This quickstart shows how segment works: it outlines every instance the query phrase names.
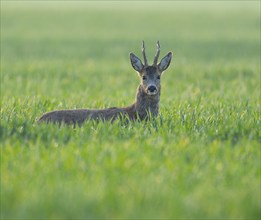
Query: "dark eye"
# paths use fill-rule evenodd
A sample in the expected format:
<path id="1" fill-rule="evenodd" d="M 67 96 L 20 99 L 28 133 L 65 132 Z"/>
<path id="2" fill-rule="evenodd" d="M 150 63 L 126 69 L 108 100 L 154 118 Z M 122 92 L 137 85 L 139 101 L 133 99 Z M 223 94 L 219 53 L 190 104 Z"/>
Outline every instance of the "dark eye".
<path id="1" fill-rule="evenodd" d="M 157 79 L 160 79 L 160 75 L 159 76 L 158 74 Z"/>
<path id="2" fill-rule="evenodd" d="M 145 80 L 148 78 L 145 76 L 143 76 L 142 79 Z"/>

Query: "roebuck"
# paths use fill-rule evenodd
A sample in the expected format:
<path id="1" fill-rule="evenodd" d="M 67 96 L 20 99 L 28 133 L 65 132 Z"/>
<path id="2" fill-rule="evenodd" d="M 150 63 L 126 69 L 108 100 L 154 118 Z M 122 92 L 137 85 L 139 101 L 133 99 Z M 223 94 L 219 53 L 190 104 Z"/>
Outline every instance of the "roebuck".
<path id="1" fill-rule="evenodd" d="M 141 119 L 140 120 L 151 118 L 150 116 L 154 117 L 158 115 L 160 96 L 161 90 L 160 79 L 163 72 L 168 68 L 171 61 L 172 56 L 172 52 L 170 52 L 158 63 L 158 59 L 160 52 L 160 45 L 158 40 L 157 45 L 157 51 L 154 60 L 153 65 L 148 65 L 147 58 L 146 59 L 144 40 L 142 43 L 142 52 L 144 60 L 144 65 L 142 62 L 137 56 L 130 52 L 130 60 L 133 68 L 137 71 L 140 78 L 140 84 L 137 89 L 136 98 L 135 102 L 131 106 L 119 108 L 115 107 L 103 109 L 87 109 L 65 110 L 54 111 L 46 113 L 39 118 L 38 122 L 51 122 L 55 123 L 76 124 L 81 125 L 84 121 L 92 119 L 97 120 L 108 120 L 112 121 L 118 118 L 126 117 L 131 120 Z"/>

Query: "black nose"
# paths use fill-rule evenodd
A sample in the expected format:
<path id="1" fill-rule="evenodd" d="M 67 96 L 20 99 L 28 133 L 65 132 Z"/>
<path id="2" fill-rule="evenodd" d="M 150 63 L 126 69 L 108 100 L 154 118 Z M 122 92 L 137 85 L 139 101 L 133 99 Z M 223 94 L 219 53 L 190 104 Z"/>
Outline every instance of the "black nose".
<path id="1" fill-rule="evenodd" d="M 148 91 L 150 92 L 154 92 L 158 89 L 154 86 L 152 85 L 148 87 Z"/>

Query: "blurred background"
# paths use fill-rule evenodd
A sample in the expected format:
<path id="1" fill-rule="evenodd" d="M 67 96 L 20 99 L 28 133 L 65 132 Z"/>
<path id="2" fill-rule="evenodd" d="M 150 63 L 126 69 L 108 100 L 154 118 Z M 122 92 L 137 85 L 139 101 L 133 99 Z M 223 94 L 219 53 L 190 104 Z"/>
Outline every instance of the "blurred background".
<path id="1" fill-rule="evenodd" d="M 245 59 L 250 60 L 257 59 L 259 54 L 259 34 L 260 20 L 259 3 L 255 1 L 220 1 L 157 1 L 103 1 L 99 2 L 87 1 L 59 1 L 55 2 L 47 1 L 31 2 L 5 1 L 1 3 L 2 9 L 1 17 L 2 37 L 2 54 L 4 59 L 49 59 L 66 58 L 70 60 L 105 59 L 112 59 L 123 60 L 127 59 L 130 50 L 140 54 L 140 42 L 145 39 L 148 49 L 148 54 L 153 57 L 155 50 L 155 41 L 160 40 L 162 44 L 162 52 L 173 51 L 176 55 L 177 63 L 204 60 L 212 61 Z"/>
<path id="2" fill-rule="evenodd" d="M 167 89 L 163 94 L 163 99 L 170 101 L 177 101 L 199 95 L 213 93 L 214 97 L 223 96 L 230 98 L 235 95 L 235 88 L 231 87 L 235 78 L 240 81 L 235 82 L 239 97 L 257 96 L 260 65 L 260 6 L 258 1 L 149 1 L 102 1 L 96 2 L 90 1 L 21 1 L 2 1 L 1 6 L 1 56 L 2 94 L 8 98 L 15 96 L 36 96 L 61 99 L 69 95 L 80 104 L 84 103 L 98 107 L 99 103 L 95 104 L 98 96 L 100 103 L 112 104 L 117 100 L 116 104 L 126 104 L 133 100 L 137 83 L 137 79 L 129 62 L 129 53 L 132 52 L 141 57 L 141 41 L 145 40 L 148 59 L 152 62 L 156 49 L 156 40 L 161 41 L 161 57 L 169 51 L 173 51 L 174 55 L 171 66 L 163 80 L 163 86 Z M 109 86 L 103 84 L 99 81 L 109 82 Z M 112 98 L 103 95 L 108 93 L 112 94 Z"/>

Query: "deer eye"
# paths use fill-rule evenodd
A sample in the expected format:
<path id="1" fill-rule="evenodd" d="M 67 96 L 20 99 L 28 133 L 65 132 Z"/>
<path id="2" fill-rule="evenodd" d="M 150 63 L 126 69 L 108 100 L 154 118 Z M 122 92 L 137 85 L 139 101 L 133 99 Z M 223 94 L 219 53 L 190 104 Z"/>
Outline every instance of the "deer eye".
<path id="1" fill-rule="evenodd" d="M 142 79 L 145 80 L 148 78 L 145 76 L 143 76 Z"/>
<path id="2" fill-rule="evenodd" d="M 160 79 L 160 75 L 159 76 L 158 74 L 157 79 Z"/>

